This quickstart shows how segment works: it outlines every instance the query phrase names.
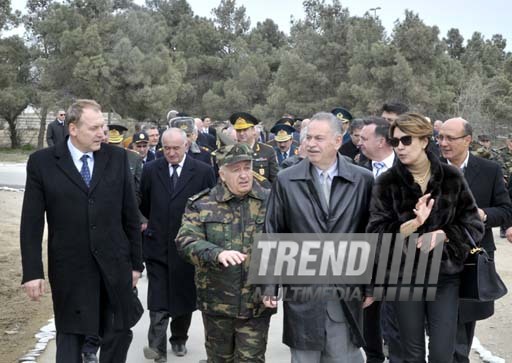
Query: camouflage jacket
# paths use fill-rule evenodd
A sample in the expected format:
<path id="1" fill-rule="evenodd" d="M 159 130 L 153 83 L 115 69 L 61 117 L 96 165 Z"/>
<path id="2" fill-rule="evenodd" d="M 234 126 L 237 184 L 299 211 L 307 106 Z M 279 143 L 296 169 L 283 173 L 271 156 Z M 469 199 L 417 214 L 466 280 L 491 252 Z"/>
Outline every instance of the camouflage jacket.
<path id="1" fill-rule="evenodd" d="M 211 190 L 200 193 L 190 198 L 183 216 L 182 224 L 176 239 L 177 248 L 180 255 L 195 266 L 195 278 L 198 309 L 208 314 L 242 318 L 256 317 L 274 312 L 265 308 L 261 301 L 254 294 L 254 286 L 247 284 L 247 280 L 252 246 L 254 235 L 262 232 L 266 209 L 265 207 L 268 196 L 268 191 L 262 188 L 258 183 L 254 182 L 252 191 L 245 197 L 241 199 L 232 194 L 222 182 L 218 184 Z M 240 265 L 225 267 L 218 262 L 218 255 L 225 250 L 235 250 L 249 255 L 244 263 Z"/>
<path id="2" fill-rule="evenodd" d="M 505 149 L 500 150 L 500 160 L 503 171 L 505 178 L 509 178 L 512 173 L 512 151 L 509 150 L 508 147 L 503 148 Z"/>

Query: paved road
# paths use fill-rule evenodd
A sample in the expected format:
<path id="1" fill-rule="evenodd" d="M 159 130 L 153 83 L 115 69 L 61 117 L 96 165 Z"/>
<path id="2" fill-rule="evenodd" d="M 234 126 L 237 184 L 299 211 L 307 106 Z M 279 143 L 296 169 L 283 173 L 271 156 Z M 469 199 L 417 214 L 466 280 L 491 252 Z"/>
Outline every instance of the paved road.
<path id="1" fill-rule="evenodd" d="M 184 357 L 178 357 L 174 356 L 168 343 L 168 362 L 196 363 L 200 360 L 206 358 L 204 343 L 203 327 L 200 313 L 195 311 L 189 332 L 189 339 L 187 343 L 188 354 Z M 280 308 L 278 314 L 272 316 L 266 357 L 268 362 L 277 363 L 290 363 L 290 354 L 288 348 L 281 343 L 282 331 L 282 308 Z M 147 345 L 147 332 L 149 324 L 149 313 L 146 311 L 141 320 L 133 329 L 134 339 L 130 347 L 127 363 L 145 363 L 154 361 L 145 359 L 142 352 L 144 345 Z M 55 342 L 53 339 L 49 344 L 44 354 L 38 358 L 38 363 L 55 363 Z M 138 286 L 140 296 L 144 306 L 146 302 L 145 296 L 147 295 L 147 280 L 145 276 L 140 280 Z"/>

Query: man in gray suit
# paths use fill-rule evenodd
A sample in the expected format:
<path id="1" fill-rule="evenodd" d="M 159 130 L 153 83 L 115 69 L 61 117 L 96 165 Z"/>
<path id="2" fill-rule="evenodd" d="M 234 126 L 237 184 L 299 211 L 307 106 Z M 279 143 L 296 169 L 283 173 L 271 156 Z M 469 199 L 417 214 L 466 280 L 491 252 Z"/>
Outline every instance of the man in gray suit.
<path id="1" fill-rule="evenodd" d="M 67 126 L 64 124 L 66 113 L 64 110 L 58 110 L 57 116 L 55 120 L 48 124 L 46 138 L 48 146 L 52 146 L 60 142 L 65 140 L 66 136 L 69 134 Z"/>
<path id="2" fill-rule="evenodd" d="M 293 166 L 281 171 L 273 185 L 269 199 L 265 221 L 265 233 L 352 233 L 363 232 L 368 219 L 368 210 L 374 178 L 370 171 L 349 163 L 337 152 L 342 142 L 342 132 L 340 123 L 335 116 L 329 113 L 323 112 L 314 115 L 307 129 L 305 144 L 307 158 Z M 295 301 L 287 295 L 284 300 L 284 329 L 283 342 L 291 348 L 292 363 L 324 363 L 364 362 L 360 348 L 364 343 L 361 327 L 363 302 L 359 300 L 307 300 Z M 276 300 L 266 297 L 264 302 L 267 307 L 274 308 L 277 304 Z M 372 297 L 364 297 L 364 306 L 371 304 Z"/>

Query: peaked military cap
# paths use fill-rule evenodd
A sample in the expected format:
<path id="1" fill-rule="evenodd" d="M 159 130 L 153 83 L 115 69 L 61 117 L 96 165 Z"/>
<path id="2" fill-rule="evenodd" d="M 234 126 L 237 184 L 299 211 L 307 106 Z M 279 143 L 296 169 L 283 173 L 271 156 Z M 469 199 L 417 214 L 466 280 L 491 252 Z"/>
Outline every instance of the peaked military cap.
<path id="1" fill-rule="evenodd" d="M 341 107 L 336 107 L 338 108 L 335 108 L 330 112 L 334 115 L 343 123 L 348 122 L 350 122 L 353 118 L 352 114 L 347 110 L 346 109 Z"/>
<path id="2" fill-rule="evenodd" d="M 293 126 L 294 122 L 294 119 L 289 117 L 283 117 L 277 121 L 275 125 L 279 125 L 283 124 L 291 126 Z"/>
<path id="3" fill-rule="evenodd" d="M 148 135 L 143 131 L 136 133 L 133 136 L 132 142 L 136 144 L 139 143 L 144 142 L 148 142 Z"/>
<path id="4" fill-rule="evenodd" d="M 216 152 L 216 158 L 218 166 L 229 165 L 241 161 L 248 161 L 252 160 L 252 150 L 248 145 L 240 143 L 236 143 L 238 144 L 229 145 L 219 148 Z"/>
<path id="5" fill-rule="evenodd" d="M 191 117 L 176 117 L 172 119 L 171 119 L 169 123 L 170 127 L 177 128 L 182 130 L 188 135 L 192 134 L 194 130 L 195 126 L 195 122 L 193 118 Z"/>
<path id="6" fill-rule="evenodd" d="M 292 137 L 293 132 L 295 132 L 295 129 L 291 126 L 287 124 L 277 124 L 269 131 L 275 134 L 275 140 L 278 142 L 282 142 L 290 140 Z"/>
<path id="7" fill-rule="evenodd" d="M 478 135 L 478 141 L 482 142 L 486 142 L 490 141 L 490 137 L 488 135 L 484 134 L 480 135 Z"/>
<path id="8" fill-rule="evenodd" d="M 237 112 L 233 114 L 232 114 L 229 119 L 231 124 L 233 125 L 235 130 L 243 130 L 254 126 L 260 122 L 255 118 L 255 117 L 248 113 L 244 112 Z"/>
<path id="9" fill-rule="evenodd" d="M 108 142 L 112 144 L 117 144 L 122 142 L 124 137 L 123 136 L 123 132 L 127 131 L 128 130 L 125 126 L 114 124 L 110 124 L 112 125 L 108 125 L 109 131 L 109 137 Z"/>

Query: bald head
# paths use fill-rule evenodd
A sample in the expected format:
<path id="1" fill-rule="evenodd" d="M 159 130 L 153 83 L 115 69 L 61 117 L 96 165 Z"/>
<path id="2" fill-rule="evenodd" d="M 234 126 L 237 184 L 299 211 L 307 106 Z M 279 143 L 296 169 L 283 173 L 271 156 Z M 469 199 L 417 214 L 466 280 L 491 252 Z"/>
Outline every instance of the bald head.
<path id="1" fill-rule="evenodd" d="M 203 128 L 203 121 L 199 118 L 194 118 L 195 125 L 198 130 L 202 130 Z"/>
<path id="2" fill-rule="evenodd" d="M 463 164 L 468 154 L 472 136 L 472 127 L 465 119 L 458 117 L 445 121 L 441 127 L 438 136 L 438 140 L 441 151 L 443 157 L 459 167 Z"/>
<path id="3" fill-rule="evenodd" d="M 436 120 L 433 125 L 435 131 L 438 132 L 439 132 L 440 129 L 443 124 L 444 123 L 440 120 Z"/>

